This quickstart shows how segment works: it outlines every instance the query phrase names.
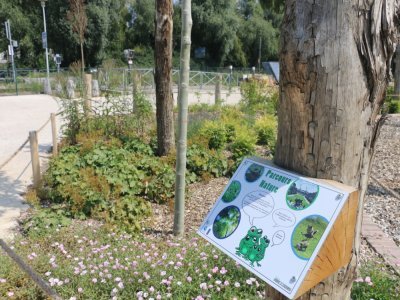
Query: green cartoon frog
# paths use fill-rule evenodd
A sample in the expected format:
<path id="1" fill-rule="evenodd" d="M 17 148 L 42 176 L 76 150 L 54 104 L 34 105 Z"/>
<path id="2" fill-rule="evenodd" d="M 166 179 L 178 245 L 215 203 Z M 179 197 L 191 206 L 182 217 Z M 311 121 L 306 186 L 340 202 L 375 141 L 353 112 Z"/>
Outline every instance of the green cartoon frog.
<path id="1" fill-rule="evenodd" d="M 267 236 L 265 236 L 261 239 L 260 240 L 260 244 L 258 245 L 254 245 L 250 252 L 249 253 L 247 259 L 252 263 L 250 264 L 253 268 L 255 262 L 259 268 L 262 265 L 258 263 L 263 259 L 264 259 L 265 255 L 266 248 L 269 246 L 270 242 L 270 241 Z"/>
<path id="2" fill-rule="evenodd" d="M 245 237 L 240 241 L 239 247 L 236 248 L 236 254 L 243 257 L 247 259 L 247 257 L 254 245 L 259 245 L 259 241 L 262 235 L 262 229 L 258 229 L 254 226 L 252 226 Z"/>

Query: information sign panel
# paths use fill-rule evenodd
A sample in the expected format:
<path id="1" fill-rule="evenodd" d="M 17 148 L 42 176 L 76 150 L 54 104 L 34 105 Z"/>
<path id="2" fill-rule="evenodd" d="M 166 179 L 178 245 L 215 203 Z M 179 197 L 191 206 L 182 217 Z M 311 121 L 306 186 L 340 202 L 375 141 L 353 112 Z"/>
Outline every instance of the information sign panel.
<path id="1" fill-rule="evenodd" d="M 255 158 L 251 158 L 243 161 L 231 179 L 223 192 L 205 219 L 198 232 L 203 237 L 242 265 L 286 296 L 293 299 L 299 289 L 348 197 L 349 193 L 332 186 L 318 182 L 278 168 L 267 161 Z"/>

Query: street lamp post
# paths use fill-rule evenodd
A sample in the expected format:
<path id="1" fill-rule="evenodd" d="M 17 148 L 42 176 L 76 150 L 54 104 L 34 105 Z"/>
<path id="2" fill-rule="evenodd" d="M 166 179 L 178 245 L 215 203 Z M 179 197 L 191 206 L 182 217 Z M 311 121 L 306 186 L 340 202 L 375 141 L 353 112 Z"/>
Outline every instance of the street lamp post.
<path id="1" fill-rule="evenodd" d="M 49 62 L 48 53 L 47 36 L 46 20 L 45 9 L 45 4 L 47 0 L 40 0 L 42 8 L 43 15 L 44 31 L 42 34 L 42 38 L 43 46 L 45 49 L 46 68 L 47 74 L 47 79 L 45 83 L 45 87 L 44 90 L 45 94 L 51 94 L 50 76 L 49 73 Z"/>
<path id="2" fill-rule="evenodd" d="M 229 67 L 230 71 L 229 84 L 231 87 L 232 79 L 233 71 L 233 67 L 231 64 Z"/>

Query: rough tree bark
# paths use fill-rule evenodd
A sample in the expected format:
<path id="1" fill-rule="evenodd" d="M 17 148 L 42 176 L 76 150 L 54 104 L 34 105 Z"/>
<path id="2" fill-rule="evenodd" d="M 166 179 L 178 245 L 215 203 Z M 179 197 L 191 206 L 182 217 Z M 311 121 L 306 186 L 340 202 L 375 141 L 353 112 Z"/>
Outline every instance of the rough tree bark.
<path id="1" fill-rule="evenodd" d="M 158 148 L 158 155 L 163 156 L 168 154 L 175 148 L 174 127 L 173 105 L 172 82 L 172 45 L 173 23 L 172 17 L 173 11 L 173 5 L 172 0 L 156 0 L 155 37 L 155 69 L 156 99 L 157 132 Z"/>
<path id="2" fill-rule="evenodd" d="M 285 15 L 282 26 L 280 63 L 281 71 L 278 138 L 275 159 L 275 164 L 311 177 L 331 179 L 356 187 L 360 190 L 359 208 L 352 260 L 347 266 L 327 279 L 299 299 L 349 299 L 359 254 L 360 235 L 363 201 L 367 185 L 374 147 L 382 120 L 379 115 L 387 86 L 390 63 L 395 47 L 396 27 L 398 20 L 398 1 L 374 0 L 351 0 L 343 1 L 321 0 L 286 0 Z M 271 299 L 287 299 L 269 287 L 266 296 Z"/>
<path id="3" fill-rule="evenodd" d="M 189 82 L 190 62 L 191 40 L 192 17 L 191 16 L 191 0 L 183 0 L 181 4 L 182 6 L 182 23 L 181 44 L 180 77 L 178 101 L 179 113 L 178 123 L 179 129 L 179 138 L 177 146 L 176 182 L 175 197 L 174 230 L 174 235 L 183 235 L 184 231 L 184 215 L 185 193 L 186 156 L 187 152 L 187 136 L 188 114 L 188 96 Z"/>

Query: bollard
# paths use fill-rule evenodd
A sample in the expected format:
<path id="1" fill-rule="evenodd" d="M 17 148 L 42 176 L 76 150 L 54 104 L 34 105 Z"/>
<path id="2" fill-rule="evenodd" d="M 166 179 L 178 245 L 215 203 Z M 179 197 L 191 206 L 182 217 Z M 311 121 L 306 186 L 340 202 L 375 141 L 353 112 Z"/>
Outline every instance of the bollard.
<path id="1" fill-rule="evenodd" d="M 92 80 L 92 97 L 99 97 L 100 95 L 100 91 L 99 84 L 98 80 Z"/>
<path id="2" fill-rule="evenodd" d="M 217 76 L 217 80 L 215 88 L 215 105 L 221 105 L 222 100 L 221 95 L 221 85 L 222 77 L 223 76 L 219 75 Z"/>
<path id="3" fill-rule="evenodd" d="M 56 117 L 55 113 L 51 113 L 51 117 L 50 115 L 51 121 L 52 133 L 53 151 L 53 156 L 57 156 L 58 154 L 58 141 L 57 132 L 56 121 Z"/>
<path id="4" fill-rule="evenodd" d="M 39 156 L 38 144 L 37 133 L 36 131 L 31 131 L 29 132 L 29 136 L 31 155 L 31 159 L 33 175 L 33 187 L 36 188 L 39 186 L 41 179 L 40 165 Z"/>
<path id="5" fill-rule="evenodd" d="M 90 74 L 85 74 L 85 98 L 90 99 L 92 98 L 92 75 Z"/>
<path id="6" fill-rule="evenodd" d="M 74 99 L 75 97 L 75 84 L 73 80 L 71 79 L 69 79 L 67 83 L 67 95 L 68 99 Z"/>
<path id="7" fill-rule="evenodd" d="M 84 76 L 85 82 L 85 98 L 84 102 L 85 108 L 85 113 L 86 115 L 90 115 L 91 113 L 92 105 L 91 101 L 92 95 L 92 75 L 90 74 L 85 74 L 85 78 Z"/>

